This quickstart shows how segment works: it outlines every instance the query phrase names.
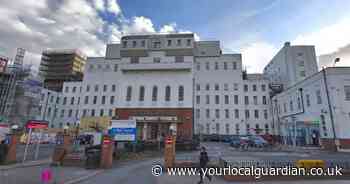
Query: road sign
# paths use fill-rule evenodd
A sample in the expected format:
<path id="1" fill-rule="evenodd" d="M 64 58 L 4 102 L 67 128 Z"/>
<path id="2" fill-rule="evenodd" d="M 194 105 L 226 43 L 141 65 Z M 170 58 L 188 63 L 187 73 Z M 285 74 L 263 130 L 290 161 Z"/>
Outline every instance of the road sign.
<path id="1" fill-rule="evenodd" d="M 111 125 L 109 131 L 108 129 L 108 134 L 112 136 L 113 136 L 115 141 L 135 141 L 136 137 L 136 121 L 134 120 L 111 120 Z"/>

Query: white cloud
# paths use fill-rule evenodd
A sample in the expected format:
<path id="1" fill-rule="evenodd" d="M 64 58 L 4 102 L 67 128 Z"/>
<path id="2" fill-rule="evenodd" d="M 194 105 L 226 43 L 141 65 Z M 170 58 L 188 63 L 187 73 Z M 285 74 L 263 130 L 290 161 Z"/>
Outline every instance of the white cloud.
<path id="1" fill-rule="evenodd" d="M 176 25 L 177 27 L 176 23 L 173 23 L 169 24 L 163 25 L 163 28 L 162 26 L 159 32 L 162 33 L 172 33 L 176 32 Z"/>
<path id="2" fill-rule="evenodd" d="M 343 57 L 337 66 L 350 66 L 350 61 L 347 59 L 350 59 L 350 51 L 349 47 L 350 39 L 350 18 L 340 20 L 332 25 L 326 26 L 322 28 L 317 31 L 305 34 L 299 35 L 291 44 L 304 44 L 315 45 L 316 53 L 319 57 L 319 65 L 324 66 L 331 66 L 335 57 Z"/>
<path id="3" fill-rule="evenodd" d="M 119 42 L 122 34 L 139 33 L 155 33 L 157 32 L 151 19 L 143 16 L 134 17 L 129 20 L 121 16 L 116 16 L 114 23 L 108 22 L 102 19 L 99 15 L 100 12 L 108 12 L 116 15 L 121 14 L 122 11 L 116 0 L 15 0 L 1 2 L 0 10 L 0 47 L 1 53 L 10 57 L 14 57 L 16 48 L 21 47 L 26 49 L 27 53 L 24 60 L 26 65 L 31 63 L 38 67 L 42 51 L 48 48 L 63 48 L 67 49 L 72 48 L 77 48 L 81 50 L 89 56 L 103 56 L 105 51 L 105 46 L 106 42 Z M 177 31 L 176 23 L 170 23 L 160 27 L 165 31 Z"/>
<path id="4" fill-rule="evenodd" d="M 120 7 L 116 0 L 107 0 L 107 10 L 111 13 L 115 14 L 116 15 L 120 13 L 121 11 Z"/>
<path id="5" fill-rule="evenodd" d="M 104 0 L 93 0 L 94 6 L 97 10 L 102 11 L 106 10 L 105 9 L 105 4 Z"/>
<path id="6" fill-rule="evenodd" d="M 247 67 L 246 68 L 249 73 L 262 73 L 264 68 L 277 52 L 278 49 L 276 48 L 272 45 L 266 42 L 261 41 L 263 42 L 256 42 L 248 45 L 240 50 L 242 54 L 243 67 Z"/>

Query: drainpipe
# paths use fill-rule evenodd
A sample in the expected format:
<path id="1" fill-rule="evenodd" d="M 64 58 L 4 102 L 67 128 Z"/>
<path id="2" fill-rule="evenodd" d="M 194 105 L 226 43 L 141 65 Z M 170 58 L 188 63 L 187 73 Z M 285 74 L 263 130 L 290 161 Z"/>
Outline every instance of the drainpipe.
<path id="1" fill-rule="evenodd" d="M 330 116 L 332 127 L 333 135 L 333 139 L 335 145 L 336 143 L 337 138 L 335 129 L 334 118 L 332 109 L 330 99 L 328 87 L 326 72 L 326 70 L 324 67 L 322 70 L 324 82 L 325 87 L 326 91 L 327 101 L 328 101 L 328 105 Z M 338 146 L 337 146 L 335 151 L 338 151 Z"/>

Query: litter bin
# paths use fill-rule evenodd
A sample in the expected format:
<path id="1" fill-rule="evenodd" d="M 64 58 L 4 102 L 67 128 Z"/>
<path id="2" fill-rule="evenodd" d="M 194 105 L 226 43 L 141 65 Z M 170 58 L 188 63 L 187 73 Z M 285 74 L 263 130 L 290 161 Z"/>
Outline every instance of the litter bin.
<path id="1" fill-rule="evenodd" d="M 8 151 L 8 146 L 5 144 L 0 144 L 0 164 L 5 164 Z"/>
<path id="2" fill-rule="evenodd" d="M 86 151 L 86 163 L 85 165 L 86 169 L 94 169 L 98 168 L 100 164 L 101 154 L 101 150 L 97 149 L 89 149 L 87 150 Z"/>

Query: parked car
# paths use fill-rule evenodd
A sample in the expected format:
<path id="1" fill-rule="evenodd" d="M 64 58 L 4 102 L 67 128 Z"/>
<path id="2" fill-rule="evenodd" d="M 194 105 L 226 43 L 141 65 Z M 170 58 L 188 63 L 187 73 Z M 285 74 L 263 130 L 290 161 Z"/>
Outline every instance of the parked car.
<path id="1" fill-rule="evenodd" d="M 251 140 L 248 138 L 250 137 L 242 136 L 239 138 L 240 142 L 240 148 L 246 149 L 247 148 L 250 146 L 251 146 Z"/>
<path id="2" fill-rule="evenodd" d="M 262 148 L 267 147 L 269 144 L 267 141 L 260 136 L 250 136 L 249 138 L 253 147 L 257 147 Z"/>
<path id="3" fill-rule="evenodd" d="M 232 137 L 230 141 L 230 146 L 234 147 L 235 148 L 239 148 L 240 146 L 240 144 L 241 142 L 239 137 Z"/>

